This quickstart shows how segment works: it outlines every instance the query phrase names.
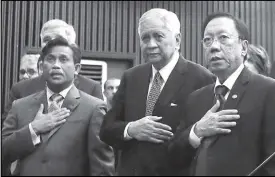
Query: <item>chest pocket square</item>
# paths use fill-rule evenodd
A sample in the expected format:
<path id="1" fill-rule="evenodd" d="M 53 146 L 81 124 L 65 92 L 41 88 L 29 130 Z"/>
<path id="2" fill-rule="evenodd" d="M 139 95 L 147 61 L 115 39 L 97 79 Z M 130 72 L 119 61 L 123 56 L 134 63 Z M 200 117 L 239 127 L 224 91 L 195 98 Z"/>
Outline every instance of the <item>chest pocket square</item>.
<path id="1" fill-rule="evenodd" d="M 171 103 L 170 106 L 172 107 L 176 107 L 178 105 L 174 103 Z"/>

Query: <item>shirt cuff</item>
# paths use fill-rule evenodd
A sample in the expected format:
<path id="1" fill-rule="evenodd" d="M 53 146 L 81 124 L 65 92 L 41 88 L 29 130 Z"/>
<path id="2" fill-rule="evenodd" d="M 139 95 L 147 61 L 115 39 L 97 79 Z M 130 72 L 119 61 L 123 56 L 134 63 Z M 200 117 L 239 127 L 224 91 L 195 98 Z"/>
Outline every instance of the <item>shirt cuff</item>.
<path id="1" fill-rule="evenodd" d="M 40 135 L 37 135 L 33 129 L 31 124 L 30 122 L 29 127 L 30 131 L 32 140 L 34 146 L 40 143 L 41 142 Z"/>
<path id="2" fill-rule="evenodd" d="M 197 148 L 200 146 L 201 142 L 201 139 L 203 138 L 199 138 L 194 132 L 194 126 L 195 128 L 196 124 L 194 124 L 191 129 L 189 136 L 189 141 L 192 146 L 192 147 Z"/>
<path id="3" fill-rule="evenodd" d="M 129 122 L 126 126 L 124 132 L 124 138 L 125 140 L 129 140 L 133 139 L 128 133 L 128 129 L 130 125 L 132 122 Z"/>

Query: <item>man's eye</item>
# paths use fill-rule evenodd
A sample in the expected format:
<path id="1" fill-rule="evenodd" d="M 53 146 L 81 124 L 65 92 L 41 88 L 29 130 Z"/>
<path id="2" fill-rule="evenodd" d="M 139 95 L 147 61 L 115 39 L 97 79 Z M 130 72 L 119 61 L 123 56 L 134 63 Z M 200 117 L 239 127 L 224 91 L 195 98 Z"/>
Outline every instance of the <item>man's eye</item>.
<path id="1" fill-rule="evenodd" d="M 204 43 L 208 43 L 211 42 L 212 38 L 209 37 L 205 37 L 203 40 Z"/>
<path id="2" fill-rule="evenodd" d="M 226 35 L 221 35 L 219 38 L 219 39 L 224 40 L 231 38 L 230 37 Z"/>

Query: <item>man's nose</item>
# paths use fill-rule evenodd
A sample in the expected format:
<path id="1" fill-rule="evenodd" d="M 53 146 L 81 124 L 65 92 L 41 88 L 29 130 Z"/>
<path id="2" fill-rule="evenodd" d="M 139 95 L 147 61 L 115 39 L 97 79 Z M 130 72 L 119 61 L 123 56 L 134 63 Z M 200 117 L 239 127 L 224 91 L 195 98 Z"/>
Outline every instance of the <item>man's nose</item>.
<path id="1" fill-rule="evenodd" d="M 53 66 L 53 68 L 61 68 L 61 62 L 58 60 L 56 60 Z"/>
<path id="2" fill-rule="evenodd" d="M 220 51 L 221 47 L 221 45 L 219 41 L 215 39 L 211 45 L 210 48 L 211 52 L 218 51 Z"/>
<path id="3" fill-rule="evenodd" d="M 150 39 L 150 41 L 148 43 L 148 47 L 152 48 L 157 47 L 157 43 L 156 43 L 155 39 Z"/>
<path id="4" fill-rule="evenodd" d="M 23 74 L 23 79 L 29 79 L 29 76 L 27 72 L 25 72 L 24 76 Z"/>

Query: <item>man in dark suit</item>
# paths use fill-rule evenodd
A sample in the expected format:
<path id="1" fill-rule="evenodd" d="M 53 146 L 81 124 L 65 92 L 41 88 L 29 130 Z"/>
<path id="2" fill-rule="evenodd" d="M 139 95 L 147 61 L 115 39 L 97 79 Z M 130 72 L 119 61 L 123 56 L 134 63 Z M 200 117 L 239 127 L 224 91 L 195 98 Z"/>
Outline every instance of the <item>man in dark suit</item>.
<path id="1" fill-rule="evenodd" d="M 243 63 L 246 57 L 249 38 L 249 33 L 245 24 L 241 21 L 230 14 L 222 13 L 218 13 L 208 16 L 203 27 L 203 43 L 205 51 L 205 56 L 208 63 L 208 67 L 217 77 L 216 83 L 204 87 L 192 93 L 187 101 L 186 108 L 185 120 L 183 120 L 169 146 L 169 151 L 171 156 L 174 160 L 182 163 L 182 168 L 188 169 L 191 164 L 190 174 L 197 176 L 242 176 L 247 175 L 251 172 L 269 156 L 275 151 L 275 111 L 274 107 L 275 103 L 275 80 L 261 75 L 255 74 L 245 68 Z M 275 160 L 274 158 L 257 172 L 258 175 L 275 175 Z"/>
<path id="2" fill-rule="evenodd" d="M 48 42 L 42 51 L 41 55 L 43 72 L 42 77 L 47 81 L 44 90 L 14 101 L 10 112 L 4 122 L 4 126 L 2 132 L 2 161 L 7 164 L 19 159 L 19 164 L 17 165 L 18 175 L 41 176 L 47 175 L 48 176 L 57 175 L 66 176 L 71 175 L 75 176 L 100 175 L 114 175 L 114 155 L 111 147 L 104 143 L 99 138 L 99 132 L 102 121 L 106 111 L 106 105 L 103 101 L 77 89 L 73 84 L 74 74 L 79 72 L 81 55 L 80 50 L 75 44 L 69 44 L 67 40 L 63 38 L 57 38 Z"/>
<path id="3" fill-rule="evenodd" d="M 140 44 L 143 57 L 147 63 L 130 69 L 123 74 L 120 85 L 113 99 L 113 106 L 106 115 L 103 122 L 100 133 L 101 139 L 110 145 L 122 151 L 118 164 L 117 171 L 118 175 L 134 175 L 138 176 L 149 175 L 171 175 L 178 174 L 180 169 L 176 168 L 168 162 L 167 145 L 180 121 L 182 107 L 186 101 L 186 97 L 193 91 L 203 86 L 213 82 L 213 76 L 206 68 L 185 59 L 179 54 L 180 43 L 181 39 L 180 28 L 180 23 L 176 15 L 172 12 L 162 9 L 151 9 L 141 16 L 139 22 L 139 26 L 138 30 L 140 38 Z"/>

